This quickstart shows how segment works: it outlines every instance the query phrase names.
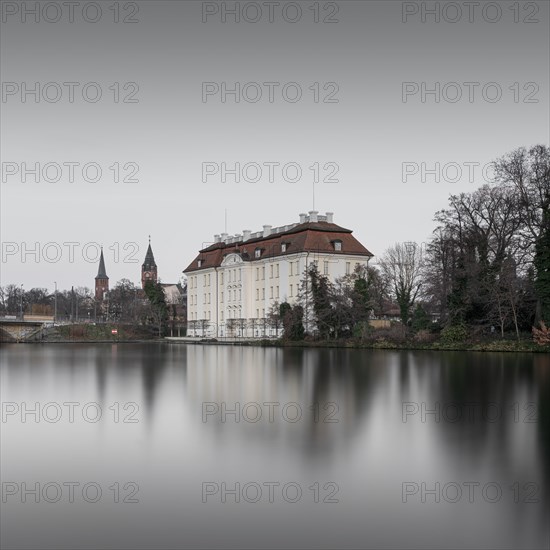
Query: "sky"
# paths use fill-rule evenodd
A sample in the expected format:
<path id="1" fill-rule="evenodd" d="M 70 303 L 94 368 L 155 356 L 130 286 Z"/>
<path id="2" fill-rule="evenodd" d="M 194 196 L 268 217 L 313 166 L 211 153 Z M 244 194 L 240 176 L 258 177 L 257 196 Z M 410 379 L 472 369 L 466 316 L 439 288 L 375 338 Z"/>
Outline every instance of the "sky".
<path id="1" fill-rule="evenodd" d="M 192 1 L 108 2 L 3 2 L 0 38 L 1 113 L 1 283 L 48 288 L 93 287 L 100 245 L 104 248 L 106 268 L 112 286 L 123 277 L 138 283 L 149 236 L 162 282 L 177 282 L 198 251 L 226 229 L 229 234 L 298 222 L 301 211 L 334 212 L 334 222 L 349 229 L 377 257 L 397 241 L 427 242 L 434 227 L 433 214 L 446 206 L 449 194 L 472 191 L 490 179 L 489 162 L 520 146 L 549 143 L 549 114 L 550 31 L 548 2 L 412 2 L 388 1 L 210 2 Z"/>

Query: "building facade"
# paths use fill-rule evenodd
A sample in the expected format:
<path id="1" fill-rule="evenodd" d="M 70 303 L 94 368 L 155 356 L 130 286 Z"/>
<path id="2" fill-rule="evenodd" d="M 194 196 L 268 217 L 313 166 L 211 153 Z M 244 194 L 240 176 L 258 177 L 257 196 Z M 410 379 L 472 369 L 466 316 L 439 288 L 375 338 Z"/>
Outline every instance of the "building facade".
<path id="1" fill-rule="evenodd" d="M 225 337 L 279 337 L 282 329 L 270 326 L 269 313 L 274 303 L 288 302 L 293 305 L 297 300 L 303 275 L 311 263 L 316 262 L 320 274 L 325 275 L 333 282 L 339 277 L 352 273 L 357 264 L 366 265 L 372 255 L 352 234 L 351 230 L 336 225 L 333 221 L 333 214 L 319 215 L 317 211 L 310 211 L 308 215 L 300 214 L 299 222 L 275 228 L 269 225 L 263 226 L 263 231 L 253 233 L 248 230 L 233 236 L 225 234 L 215 235 L 213 244 L 199 251 L 198 255 L 184 271 L 187 276 L 187 335 L 192 336 Z"/>

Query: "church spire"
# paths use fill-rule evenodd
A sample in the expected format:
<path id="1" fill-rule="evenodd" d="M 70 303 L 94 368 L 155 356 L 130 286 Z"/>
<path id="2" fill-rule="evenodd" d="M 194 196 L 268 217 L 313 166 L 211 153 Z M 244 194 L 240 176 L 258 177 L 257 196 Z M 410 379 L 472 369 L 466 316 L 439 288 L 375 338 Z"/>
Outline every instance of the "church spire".
<path id="1" fill-rule="evenodd" d="M 145 288 L 145 284 L 150 281 L 156 284 L 157 280 L 157 267 L 151 246 L 151 238 L 149 234 L 149 243 L 144 262 L 142 265 L 142 288 Z"/>
<path id="2" fill-rule="evenodd" d="M 103 253 L 103 248 L 101 247 L 100 261 L 99 264 L 98 273 L 96 277 L 96 279 L 108 279 L 108 277 L 106 273 L 106 271 Z"/>
<path id="3" fill-rule="evenodd" d="M 105 263 L 103 253 L 103 248 L 101 247 L 100 261 L 99 262 L 98 273 L 95 279 L 95 296 L 96 300 L 102 301 L 109 290 L 109 279 L 106 273 Z"/>
<path id="4" fill-rule="evenodd" d="M 142 266 L 143 269 L 150 270 L 153 268 L 157 268 L 154 257 L 150 242 L 150 235 L 149 238 L 149 243 L 144 262 Z"/>

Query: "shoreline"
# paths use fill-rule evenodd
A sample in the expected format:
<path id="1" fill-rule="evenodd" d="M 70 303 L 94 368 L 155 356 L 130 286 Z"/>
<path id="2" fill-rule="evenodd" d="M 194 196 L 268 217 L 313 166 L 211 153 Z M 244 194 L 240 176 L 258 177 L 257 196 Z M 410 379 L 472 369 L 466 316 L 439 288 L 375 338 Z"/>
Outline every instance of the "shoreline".
<path id="1" fill-rule="evenodd" d="M 30 344 L 34 345 L 63 344 L 139 344 L 214 345 L 258 347 L 337 349 L 393 350 L 398 351 L 440 351 L 447 352 L 451 351 L 480 352 L 529 353 L 550 353 L 550 346 L 540 346 L 530 341 L 492 341 L 480 342 L 448 343 L 436 342 L 423 344 L 411 342 L 401 343 L 384 341 L 371 343 L 365 343 L 345 341 L 331 341 L 323 342 L 315 341 L 249 340 L 237 340 L 227 341 L 204 339 L 206 340 L 169 337 L 157 339 L 122 339 L 118 340 L 96 339 L 69 339 L 17 342 L 11 342 L 5 341 L 0 344 Z"/>

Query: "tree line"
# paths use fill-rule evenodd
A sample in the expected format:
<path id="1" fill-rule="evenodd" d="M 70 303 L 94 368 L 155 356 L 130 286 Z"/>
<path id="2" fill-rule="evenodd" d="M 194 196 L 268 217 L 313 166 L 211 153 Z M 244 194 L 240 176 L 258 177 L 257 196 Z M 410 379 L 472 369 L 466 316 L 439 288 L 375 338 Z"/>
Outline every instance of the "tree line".
<path id="1" fill-rule="evenodd" d="M 368 329 L 370 319 L 377 317 L 398 317 L 404 329 L 415 331 L 428 329 L 445 330 L 461 329 L 463 334 L 483 332 L 513 333 L 519 340 L 521 333 L 545 330 L 545 322 L 550 326 L 550 149 L 542 144 L 528 148 L 521 147 L 493 162 L 494 181 L 483 185 L 474 191 L 449 196 L 448 207 L 435 213 L 435 228 L 425 247 L 413 242 L 397 243 L 386 250 L 376 266 L 358 267 L 353 274 L 342 277 L 333 282 L 319 272 L 314 262 L 303 275 L 298 302 L 293 306 L 287 303 L 279 304 L 271 313 L 272 318 L 282 320 L 287 338 L 300 339 L 309 331 L 325 339 L 363 335 Z"/>
<path id="2" fill-rule="evenodd" d="M 56 316 L 57 321 L 80 322 L 109 322 L 148 325 L 156 327 L 160 336 L 164 334 L 170 322 L 185 322 L 177 316 L 181 313 L 181 304 L 167 304 L 161 283 L 147 282 L 144 290 L 135 286 L 129 279 L 121 279 L 108 293 L 103 301 L 96 300 L 93 291 L 87 287 L 74 287 L 69 290 L 59 290 L 53 293 L 44 288 L 33 288 L 25 291 L 20 285 L 10 284 L 0 288 L 0 315 L 20 317 L 21 315 Z"/>

